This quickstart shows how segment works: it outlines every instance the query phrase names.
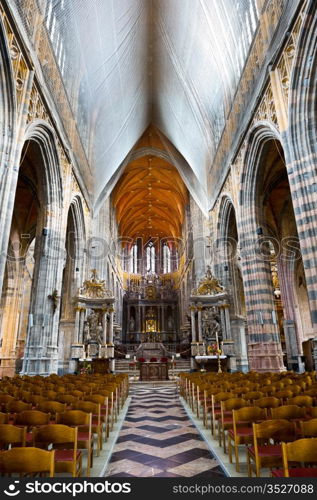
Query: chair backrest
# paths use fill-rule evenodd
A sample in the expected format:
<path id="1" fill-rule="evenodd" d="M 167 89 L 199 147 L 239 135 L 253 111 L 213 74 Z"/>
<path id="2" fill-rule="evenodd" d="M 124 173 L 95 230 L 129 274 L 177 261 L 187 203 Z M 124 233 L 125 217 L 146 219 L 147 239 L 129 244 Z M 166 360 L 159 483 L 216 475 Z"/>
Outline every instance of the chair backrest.
<path id="1" fill-rule="evenodd" d="M 43 412 L 38 410 L 27 410 L 15 415 L 15 424 L 19 425 L 34 426 L 41 425 L 45 425 L 49 424 L 50 418 L 50 413 Z"/>
<path id="2" fill-rule="evenodd" d="M 46 402 L 39 403 L 38 408 L 39 411 L 46 412 L 53 414 L 61 412 L 65 412 L 67 408 L 66 404 L 56 401 L 44 401 Z"/>
<path id="3" fill-rule="evenodd" d="M 306 421 L 302 421 L 300 422 L 301 428 L 301 432 L 303 437 L 317 437 L 317 418 L 313 418 L 313 419 Z"/>
<path id="4" fill-rule="evenodd" d="M 264 397 L 264 393 L 259 391 L 251 391 L 243 393 L 243 395 L 244 399 L 249 400 L 251 401 L 260 399 L 260 398 Z"/>
<path id="5" fill-rule="evenodd" d="M 279 399 L 274 397 L 275 396 L 267 396 L 256 400 L 256 405 L 261 408 L 265 408 L 269 409 L 270 408 L 274 408 L 280 406 L 281 403 Z"/>
<path id="6" fill-rule="evenodd" d="M 68 405 L 70 405 L 78 400 L 78 397 L 75 396 L 70 394 L 60 394 L 56 396 L 56 398 L 59 402 L 64 403 Z"/>
<path id="7" fill-rule="evenodd" d="M 293 441 L 296 437 L 296 426 L 294 422 L 290 422 L 285 419 L 272 419 L 257 423 L 253 423 L 253 430 L 255 439 L 263 440 L 267 442 L 269 439 L 273 439 L 275 443 L 276 442 L 289 441 Z"/>
<path id="8" fill-rule="evenodd" d="M 317 464 L 317 438 L 304 438 L 288 443 L 282 443 L 282 452 L 283 458 L 284 476 L 289 478 L 289 462 L 297 462 L 302 463 Z"/>
<path id="9" fill-rule="evenodd" d="M 272 419 L 281 419 L 298 418 L 305 417 L 306 413 L 306 411 L 305 407 L 300 407 L 296 405 L 284 405 L 286 406 L 281 406 L 276 408 L 272 408 L 271 411 Z"/>
<path id="10" fill-rule="evenodd" d="M 19 401 L 13 400 L 15 401 L 8 402 L 6 405 L 6 409 L 8 412 L 15 413 L 20 413 L 20 412 L 28 410 L 32 408 L 32 404 L 23 402 L 24 401 Z"/>
<path id="11" fill-rule="evenodd" d="M 26 427 L 18 427 L 14 425 L 10 424 L 0 424 L 0 441 L 1 445 L 15 444 L 19 444 L 24 447 L 26 443 Z"/>
<path id="12" fill-rule="evenodd" d="M 311 396 L 305 395 L 298 395 L 300 396 L 296 396 L 287 400 L 287 404 L 293 404 L 302 407 L 312 407 L 313 405 L 313 399 Z"/>
<path id="13" fill-rule="evenodd" d="M 13 448 L 9 450 L 0 452 L 0 472 L 4 474 L 21 473 L 27 474 L 48 473 L 50 478 L 54 476 L 54 451 L 48 451 L 32 447 L 20 447 L 16 448 Z"/>
<path id="14" fill-rule="evenodd" d="M 4 424 L 8 423 L 9 419 L 9 415 L 8 413 L 4 413 L 0 412 L 0 424 Z"/>
<path id="15" fill-rule="evenodd" d="M 77 427 L 73 427 L 61 424 L 54 424 L 52 425 L 47 425 L 37 428 L 33 429 L 33 440 L 34 446 L 36 443 L 57 444 L 66 444 L 73 443 L 75 446 L 77 442 Z"/>
<path id="16" fill-rule="evenodd" d="M 231 398 L 235 398 L 236 397 L 234 393 L 232 392 L 220 392 L 212 396 L 212 399 L 213 403 L 218 403 L 222 401 L 224 401 Z"/>
<path id="17" fill-rule="evenodd" d="M 98 416 L 98 425 L 100 425 L 101 415 L 101 406 L 100 404 L 89 401 L 77 401 L 76 403 L 72 404 L 72 409 L 76 410 L 75 409 L 83 411 L 87 413 L 91 413 Z"/>
<path id="18" fill-rule="evenodd" d="M 221 401 L 221 406 L 222 416 L 224 412 L 239 409 L 248 406 L 248 401 L 242 398 L 230 398 L 230 399 L 223 401 Z"/>
<path id="19" fill-rule="evenodd" d="M 90 425 L 91 423 L 92 414 L 79 410 L 71 410 L 61 413 L 56 414 L 56 423 L 58 424 L 62 424 L 70 426 Z"/>
<path id="20" fill-rule="evenodd" d="M 287 399 L 292 397 L 293 396 L 293 392 L 292 391 L 287 389 L 283 389 L 283 390 L 278 391 L 274 393 L 274 395 L 276 398 L 283 399 Z"/>
<path id="21" fill-rule="evenodd" d="M 235 426 L 237 422 L 253 423 L 254 422 L 258 420 L 261 420 L 266 419 L 267 415 L 266 409 L 264 407 L 263 409 L 255 406 L 249 406 L 234 410 L 233 411 L 233 416 L 234 426 Z"/>

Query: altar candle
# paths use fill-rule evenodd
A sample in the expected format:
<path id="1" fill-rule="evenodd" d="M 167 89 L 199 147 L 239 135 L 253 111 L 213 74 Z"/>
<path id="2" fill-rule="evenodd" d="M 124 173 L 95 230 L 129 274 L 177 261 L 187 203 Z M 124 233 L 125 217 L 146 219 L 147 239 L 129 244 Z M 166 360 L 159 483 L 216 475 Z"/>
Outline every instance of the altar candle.
<path id="1" fill-rule="evenodd" d="M 136 361 L 136 356 L 133 357 L 134 361 Z"/>

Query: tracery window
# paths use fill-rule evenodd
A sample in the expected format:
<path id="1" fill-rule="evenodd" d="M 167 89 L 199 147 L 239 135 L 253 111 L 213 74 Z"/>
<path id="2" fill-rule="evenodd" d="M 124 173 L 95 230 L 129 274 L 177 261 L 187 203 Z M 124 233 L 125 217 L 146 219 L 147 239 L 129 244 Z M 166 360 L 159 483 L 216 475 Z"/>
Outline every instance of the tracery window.
<path id="1" fill-rule="evenodd" d="M 166 274 L 171 272 L 171 252 L 169 246 L 166 244 L 164 244 L 163 247 L 163 273 Z"/>
<path id="2" fill-rule="evenodd" d="M 155 274 L 155 262 L 156 254 L 154 244 L 151 242 L 147 245 L 146 250 L 146 270 L 147 274 Z"/>

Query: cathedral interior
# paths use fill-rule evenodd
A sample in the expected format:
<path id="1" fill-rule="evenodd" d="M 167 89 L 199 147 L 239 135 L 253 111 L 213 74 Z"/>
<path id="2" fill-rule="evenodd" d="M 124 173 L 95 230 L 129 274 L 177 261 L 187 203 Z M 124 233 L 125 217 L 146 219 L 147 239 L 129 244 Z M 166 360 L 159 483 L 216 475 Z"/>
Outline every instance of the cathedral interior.
<path id="1" fill-rule="evenodd" d="M 267 398 L 284 391 L 283 406 L 292 398 L 309 397 L 309 416 L 316 419 L 317 393 L 317 168 L 317 3 L 312 0 L 0 0 L 0 295 L 0 414 L 8 412 L 9 397 L 29 406 L 23 410 L 39 412 L 44 390 L 57 393 L 48 398 L 79 412 L 85 395 L 95 393 L 89 404 L 101 404 L 101 398 L 107 398 L 107 411 L 94 437 L 94 469 L 89 451 L 72 475 L 187 477 L 251 476 L 253 459 L 257 476 L 260 469 L 250 447 L 238 457 L 238 437 L 219 416 L 222 392 L 244 398 L 243 385 Z M 163 400 L 167 420 L 192 418 L 178 431 L 166 428 L 166 439 L 181 439 L 191 422 L 196 424 L 189 462 L 172 450 L 166 462 L 152 450 L 153 460 L 143 464 L 121 447 L 122 432 L 129 436 L 130 417 L 142 418 L 138 400 L 149 405 L 153 394 Z M 112 440 L 118 427 L 118 436 L 112 456 L 102 449 L 102 441 Z M 144 420 L 152 421 L 149 440 L 154 442 L 156 415 L 149 410 Z M 139 454 L 148 452 L 149 443 L 136 440 L 141 446 Z M 280 465 L 273 461 L 261 465 L 269 470 Z M 175 409 L 169 410 L 168 401 L 175 401 Z M 247 406 L 259 398 L 250 395 Z M 57 391 L 62 380 L 66 389 Z M 0 473 L 4 469 L 0 451 Z M 317 438 L 317 433 L 300 437 Z"/>

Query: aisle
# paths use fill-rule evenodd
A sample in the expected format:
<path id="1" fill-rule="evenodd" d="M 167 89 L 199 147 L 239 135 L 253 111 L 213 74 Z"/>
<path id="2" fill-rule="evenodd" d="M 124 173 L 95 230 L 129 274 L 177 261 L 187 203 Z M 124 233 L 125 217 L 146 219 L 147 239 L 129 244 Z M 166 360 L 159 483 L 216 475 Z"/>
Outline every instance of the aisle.
<path id="1" fill-rule="evenodd" d="M 131 386 L 130 393 L 132 397 L 124 422 L 113 450 L 107 471 L 105 476 L 120 477 L 196 477 L 209 478 L 226 476 L 193 423 L 188 416 L 182 405 L 174 385 L 163 385 L 157 386 L 143 384 Z"/>

